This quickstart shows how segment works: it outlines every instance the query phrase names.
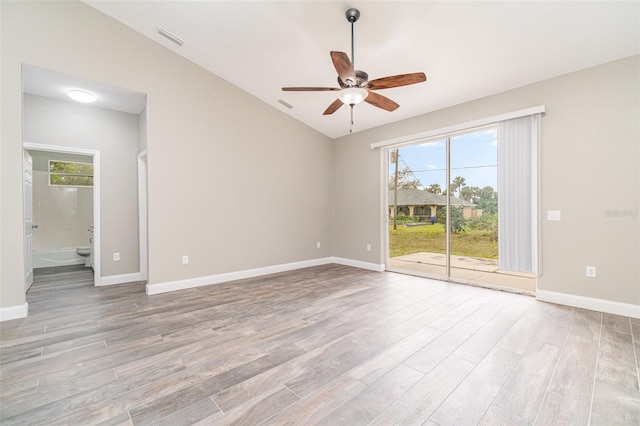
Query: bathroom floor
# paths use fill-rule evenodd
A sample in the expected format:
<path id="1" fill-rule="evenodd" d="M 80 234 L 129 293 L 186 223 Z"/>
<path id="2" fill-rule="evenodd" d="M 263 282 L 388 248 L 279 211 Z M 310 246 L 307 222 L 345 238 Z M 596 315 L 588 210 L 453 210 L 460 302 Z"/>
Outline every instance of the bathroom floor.
<path id="1" fill-rule="evenodd" d="M 38 268 L 34 269 L 34 277 L 39 277 L 50 275 L 58 274 L 67 272 L 71 273 L 80 272 L 84 271 L 93 275 L 93 270 L 83 265 L 69 265 L 65 266 L 58 266 L 54 267 Z"/>

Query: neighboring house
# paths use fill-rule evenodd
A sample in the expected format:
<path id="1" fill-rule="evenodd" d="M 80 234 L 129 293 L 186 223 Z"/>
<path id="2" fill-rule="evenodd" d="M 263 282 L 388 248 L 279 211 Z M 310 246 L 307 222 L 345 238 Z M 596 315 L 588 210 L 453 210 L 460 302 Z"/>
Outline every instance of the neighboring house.
<path id="1" fill-rule="evenodd" d="M 389 209 L 389 214 L 391 218 L 395 217 L 395 207 L 396 203 L 398 214 L 402 214 L 423 220 L 437 217 L 438 207 L 443 208 L 446 206 L 446 195 L 440 195 L 415 188 L 397 189 L 397 201 L 394 203 L 395 191 L 390 188 L 388 197 Z M 475 208 L 475 204 L 466 201 L 456 197 L 451 197 L 450 202 L 451 206 L 457 207 L 463 206 L 463 217 L 466 219 L 472 219 L 482 216 L 482 210 Z"/>

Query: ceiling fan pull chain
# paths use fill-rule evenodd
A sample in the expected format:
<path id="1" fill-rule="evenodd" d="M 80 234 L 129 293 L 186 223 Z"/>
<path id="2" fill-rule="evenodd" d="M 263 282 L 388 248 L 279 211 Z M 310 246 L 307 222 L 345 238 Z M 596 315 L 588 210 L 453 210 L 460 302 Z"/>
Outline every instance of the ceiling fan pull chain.
<path id="1" fill-rule="evenodd" d="M 353 117 L 354 104 L 350 104 L 350 132 L 349 132 L 351 135 L 352 131 L 354 122 Z"/>

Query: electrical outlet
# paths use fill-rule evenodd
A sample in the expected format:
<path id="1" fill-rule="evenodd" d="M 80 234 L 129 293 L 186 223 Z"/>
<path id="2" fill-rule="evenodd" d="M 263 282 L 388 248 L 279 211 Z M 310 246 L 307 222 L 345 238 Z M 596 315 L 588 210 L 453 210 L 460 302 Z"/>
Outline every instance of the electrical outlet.
<path id="1" fill-rule="evenodd" d="M 120 253 L 113 253 L 113 261 L 120 261 Z"/>
<path id="2" fill-rule="evenodd" d="M 371 251 L 371 244 L 367 244 L 366 246 L 366 250 L 369 251 Z"/>
<path id="3" fill-rule="evenodd" d="M 547 220 L 550 221 L 560 221 L 561 219 L 561 211 L 559 210 L 548 210 L 547 213 Z"/>
<path id="4" fill-rule="evenodd" d="M 321 242 L 319 241 L 317 241 L 316 246 L 317 249 L 320 249 L 321 247 Z"/>
<path id="5" fill-rule="evenodd" d="M 596 267 L 594 266 L 586 266 L 586 277 L 596 278 Z"/>
<path id="6" fill-rule="evenodd" d="M 183 255 L 182 258 L 182 264 L 185 265 L 189 264 L 189 256 L 187 255 Z"/>

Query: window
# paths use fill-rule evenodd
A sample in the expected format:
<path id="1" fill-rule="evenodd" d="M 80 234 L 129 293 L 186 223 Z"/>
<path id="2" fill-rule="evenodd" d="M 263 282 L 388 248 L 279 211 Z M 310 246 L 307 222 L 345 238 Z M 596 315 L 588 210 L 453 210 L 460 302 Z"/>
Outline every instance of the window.
<path id="1" fill-rule="evenodd" d="M 93 164 L 91 163 L 68 162 L 62 161 L 49 160 L 49 184 L 53 186 L 65 186 L 88 187 L 93 187 Z"/>

